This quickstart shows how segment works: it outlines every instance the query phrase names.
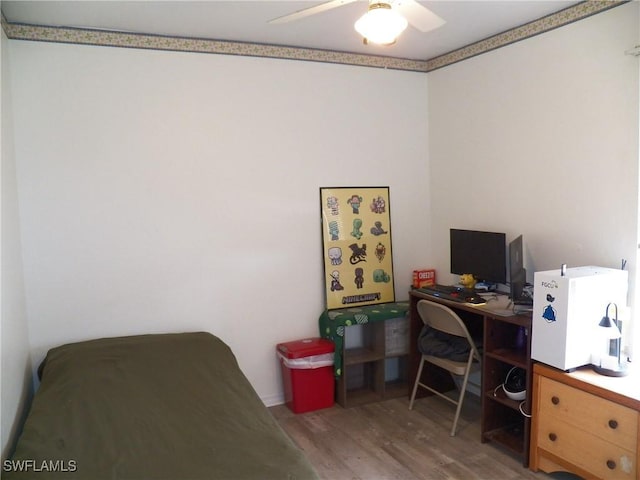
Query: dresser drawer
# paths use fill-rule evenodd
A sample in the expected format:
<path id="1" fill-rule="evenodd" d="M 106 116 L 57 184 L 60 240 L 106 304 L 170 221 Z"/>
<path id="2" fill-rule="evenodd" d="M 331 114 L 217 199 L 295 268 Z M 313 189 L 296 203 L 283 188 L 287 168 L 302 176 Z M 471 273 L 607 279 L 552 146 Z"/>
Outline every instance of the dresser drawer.
<path id="1" fill-rule="evenodd" d="M 637 470 L 635 449 L 631 450 L 620 447 L 563 421 L 556 416 L 543 415 L 538 418 L 538 433 L 536 441 L 537 447 L 569 462 L 574 465 L 592 473 L 599 478 L 610 480 L 636 480 L 636 474 Z"/>
<path id="2" fill-rule="evenodd" d="M 638 423 L 638 412 L 626 407 L 602 398 L 571 387 L 545 377 L 540 377 L 539 404 L 539 410 L 540 420 L 552 424 L 559 421 L 576 427 L 582 431 L 574 434 L 578 443 L 582 444 L 582 436 L 585 432 L 630 451 L 635 451 L 637 447 Z"/>

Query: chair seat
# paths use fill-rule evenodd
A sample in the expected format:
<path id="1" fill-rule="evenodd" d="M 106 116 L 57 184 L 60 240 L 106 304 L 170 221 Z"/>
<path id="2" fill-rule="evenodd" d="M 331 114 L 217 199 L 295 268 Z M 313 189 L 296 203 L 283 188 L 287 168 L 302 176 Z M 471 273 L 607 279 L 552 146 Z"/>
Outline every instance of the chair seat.
<path id="1" fill-rule="evenodd" d="M 467 362 L 461 362 L 452 360 L 445 358 L 437 357 L 429 355 L 423 355 L 424 359 L 429 362 L 447 370 L 452 373 L 460 376 L 465 375 L 467 367 Z M 470 373 L 475 372 L 480 370 L 480 364 L 473 362 L 470 368 Z"/>

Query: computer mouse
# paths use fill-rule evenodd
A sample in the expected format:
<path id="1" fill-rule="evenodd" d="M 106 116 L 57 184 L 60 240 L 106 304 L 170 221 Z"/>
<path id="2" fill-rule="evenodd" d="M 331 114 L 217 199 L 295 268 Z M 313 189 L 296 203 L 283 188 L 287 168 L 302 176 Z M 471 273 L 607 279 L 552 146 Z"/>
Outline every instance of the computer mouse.
<path id="1" fill-rule="evenodd" d="M 465 300 L 467 303 L 478 304 L 486 303 L 486 301 L 480 296 L 469 296 L 465 298 Z"/>

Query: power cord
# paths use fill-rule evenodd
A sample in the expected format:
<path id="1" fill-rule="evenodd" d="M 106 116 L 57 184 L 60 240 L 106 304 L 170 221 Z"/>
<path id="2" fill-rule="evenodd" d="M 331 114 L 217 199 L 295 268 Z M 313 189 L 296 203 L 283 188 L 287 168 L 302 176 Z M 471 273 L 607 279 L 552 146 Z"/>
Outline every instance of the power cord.
<path id="1" fill-rule="evenodd" d="M 501 388 L 503 388 L 504 384 L 502 384 L 498 385 L 494 390 L 493 395 L 495 397 L 497 397 L 497 391 Z"/>
<path id="2" fill-rule="evenodd" d="M 532 416 L 531 414 L 527 414 L 523 409 L 524 404 L 525 406 L 526 401 L 522 401 L 519 405 L 519 410 L 522 415 L 527 418 L 531 418 Z"/>
<path id="3" fill-rule="evenodd" d="M 532 416 L 531 414 L 527 414 L 523 409 L 525 404 L 526 404 L 526 400 L 520 402 L 518 408 L 520 412 L 523 416 L 527 418 L 531 418 Z M 493 395 L 495 397 L 497 397 L 497 391 L 501 388 L 502 388 L 504 392 L 504 383 L 503 383 L 494 388 Z"/>

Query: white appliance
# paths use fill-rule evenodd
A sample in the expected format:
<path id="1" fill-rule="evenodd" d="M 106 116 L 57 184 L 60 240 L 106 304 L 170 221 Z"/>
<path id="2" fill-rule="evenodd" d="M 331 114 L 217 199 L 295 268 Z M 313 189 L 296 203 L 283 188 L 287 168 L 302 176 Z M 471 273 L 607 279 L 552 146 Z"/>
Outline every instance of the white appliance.
<path id="1" fill-rule="evenodd" d="M 532 321 L 531 358 L 562 370 L 569 370 L 592 363 L 591 355 L 594 349 L 597 338 L 596 329 L 606 310 L 607 305 L 612 301 L 620 308 L 627 306 L 628 271 L 594 266 L 582 266 L 534 273 L 534 300 Z"/>

